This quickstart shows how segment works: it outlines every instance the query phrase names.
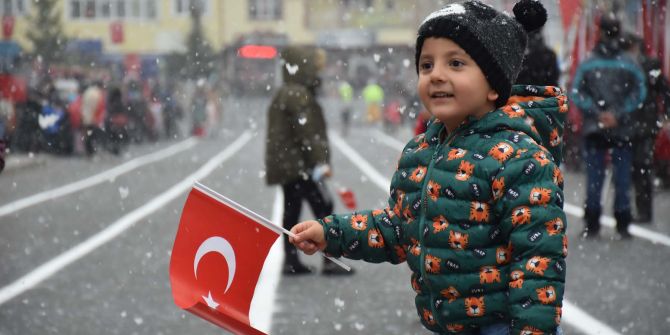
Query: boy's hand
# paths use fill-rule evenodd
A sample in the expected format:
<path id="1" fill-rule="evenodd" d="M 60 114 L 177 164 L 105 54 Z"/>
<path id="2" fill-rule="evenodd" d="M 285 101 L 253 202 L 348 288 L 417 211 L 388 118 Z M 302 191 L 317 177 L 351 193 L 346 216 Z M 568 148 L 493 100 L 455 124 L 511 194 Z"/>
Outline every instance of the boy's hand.
<path id="1" fill-rule="evenodd" d="M 290 231 L 298 236 L 294 237 L 289 237 L 289 241 L 306 254 L 311 255 L 318 251 L 325 249 L 327 242 L 326 244 L 323 228 L 317 221 L 310 220 L 299 223 L 292 228 Z"/>

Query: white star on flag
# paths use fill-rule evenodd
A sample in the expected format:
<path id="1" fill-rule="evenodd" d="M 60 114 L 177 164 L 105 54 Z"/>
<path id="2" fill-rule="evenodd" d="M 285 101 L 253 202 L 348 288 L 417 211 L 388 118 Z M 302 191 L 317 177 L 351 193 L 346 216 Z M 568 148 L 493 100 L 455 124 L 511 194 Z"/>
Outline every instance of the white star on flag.
<path id="1" fill-rule="evenodd" d="M 212 298 L 211 291 L 208 291 L 208 295 L 207 297 L 203 296 L 202 297 L 210 308 L 215 309 L 219 306 L 219 303 L 218 303 Z"/>

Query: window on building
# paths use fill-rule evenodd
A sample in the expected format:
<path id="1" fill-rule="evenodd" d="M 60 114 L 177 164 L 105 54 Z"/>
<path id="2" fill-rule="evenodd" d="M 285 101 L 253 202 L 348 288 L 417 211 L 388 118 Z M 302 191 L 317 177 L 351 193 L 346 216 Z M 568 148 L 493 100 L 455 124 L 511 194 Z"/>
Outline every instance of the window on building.
<path id="1" fill-rule="evenodd" d="M 3 0 L 3 4 L 2 8 L 3 10 L 3 14 L 8 13 L 12 13 L 13 11 L 12 1 L 10 0 Z"/>
<path id="2" fill-rule="evenodd" d="M 174 0 L 174 7 L 175 14 L 180 15 L 190 15 L 191 9 L 195 7 L 199 8 L 203 14 L 207 13 L 209 9 L 209 0 Z"/>
<path id="3" fill-rule="evenodd" d="M 256 20 L 278 20 L 282 18 L 283 6 L 283 0 L 249 0 L 249 14 L 251 19 Z"/>
<path id="4" fill-rule="evenodd" d="M 146 11 L 145 16 L 151 19 L 155 19 L 157 16 L 157 5 L 155 0 L 147 0 L 146 3 Z"/>
<path id="5" fill-rule="evenodd" d="M 140 0 L 131 0 L 130 2 L 130 6 L 128 16 L 132 18 L 139 18 L 141 15 Z"/>
<path id="6" fill-rule="evenodd" d="M 82 16 L 81 13 L 81 2 L 77 0 L 72 0 L 70 3 L 70 16 L 73 18 L 79 18 Z"/>
<path id="7" fill-rule="evenodd" d="M 157 0 L 69 0 L 69 8 L 67 9 L 72 19 L 120 19 L 124 18 L 141 19 L 155 19 L 158 15 L 158 11 Z M 0 0 L 0 4 L 3 5 L 8 1 L 13 8 L 17 8 L 14 4 L 19 2 L 24 2 L 29 0 Z M 21 4 L 19 8 L 25 8 L 25 4 Z"/>
<path id="8" fill-rule="evenodd" d="M 112 5 L 111 4 L 111 0 L 107 0 L 102 2 L 100 10 L 101 17 L 106 18 L 110 18 L 111 16 L 111 9 Z"/>
<path id="9" fill-rule="evenodd" d="M 95 18 L 96 16 L 96 1 L 94 0 L 87 0 L 85 3 L 85 11 L 84 11 L 86 19 L 87 18 Z"/>
<path id="10" fill-rule="evenodd" d="M 125 0 L 119 0 L 116 4 L 116 14 L 117 18 L 125 18 L 126 16 L 126 4 Z"/>
<path id="11" fill-rule="evenodd" d="M 1 0 L 0 5 L 0 16 L 22 16 L 27 14 L 27 10 L 26 6 L 27 6 L 26 0 Z"/>

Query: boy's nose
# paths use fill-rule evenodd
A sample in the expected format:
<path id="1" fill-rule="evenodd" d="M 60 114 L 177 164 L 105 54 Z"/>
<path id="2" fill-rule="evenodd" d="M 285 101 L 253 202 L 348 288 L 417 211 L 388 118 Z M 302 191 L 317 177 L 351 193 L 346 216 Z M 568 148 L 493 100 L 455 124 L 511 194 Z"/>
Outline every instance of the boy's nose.
<path id="1" fill-rule="evenodd" d="M 447 80 L 447 72 L 445 68 L 441 66 L 435 65 L 435 66 L 431 72 L 431 81 L 436 82 L 443 82 Z"/>

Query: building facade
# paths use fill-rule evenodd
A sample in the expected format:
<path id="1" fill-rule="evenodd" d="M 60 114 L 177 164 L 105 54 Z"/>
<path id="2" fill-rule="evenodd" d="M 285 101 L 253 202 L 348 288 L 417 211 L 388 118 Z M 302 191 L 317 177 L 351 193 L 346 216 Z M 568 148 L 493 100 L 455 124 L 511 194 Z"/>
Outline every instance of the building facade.
<path id="1" fill-rule="evenodd" d="M 384 45 L 410 44 L 415 36 L 416 25 L 425 14 L 439 5 L 440 1 L 434 1 L 433 7 L 424 0 L 420 4 L 407 0 L 166 0 L 62 0 L 57 2 L 57 10 L 62 18 L 65 34 L 72 40 L 99 41 L 105 53 L 128 54 L 161 54 L 185 50 L 185 40 L 192 28 L 190 10 L 192 5 L 201 6 L 203 30 L 213 49 L 221 50 L 249 35 L 260 34 L 284 35 L 288 43 L 352 46 L 374 43 Z M 32 0 L 0 0 L 0 16 L 5 17 L 2 23 L 11 25 L 11 36 L 5 36 L 5 40 L 14 40 L 25 50 L 33 49 L 25 35 L 29 27 L 28 18 L 35 6 Z"/>

